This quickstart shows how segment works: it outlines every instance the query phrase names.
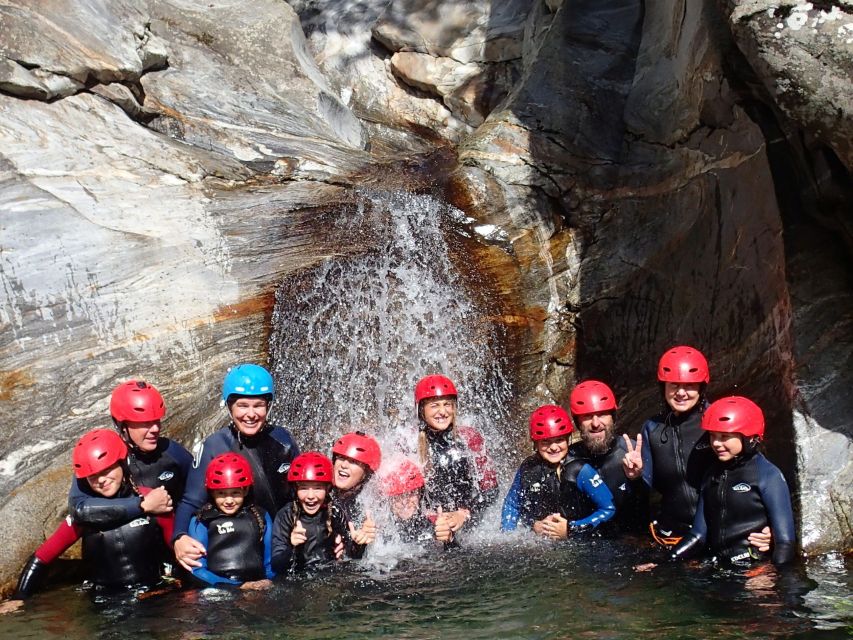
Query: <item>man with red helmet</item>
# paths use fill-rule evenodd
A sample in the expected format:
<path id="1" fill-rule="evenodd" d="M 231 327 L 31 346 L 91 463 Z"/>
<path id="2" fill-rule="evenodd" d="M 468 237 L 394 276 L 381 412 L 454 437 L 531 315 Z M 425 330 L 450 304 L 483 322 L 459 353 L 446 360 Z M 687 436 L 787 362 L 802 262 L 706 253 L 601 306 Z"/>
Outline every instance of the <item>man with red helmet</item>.
<path id="1" fill-rule="evenodd" d="M 581 439 L 570 446 L 569 452 L 573 457 L 585 459 L 601 476 L 613 495 L 616 515 L 599 529 L 606 534 L 642 531 L 648 525 L 648 491 L 641 478 L 627 478 L 623 462 L 627 452 L 635 450 L 635 445 L 627 435 L 617 438 L 615 432 L 615 415 L 617 408 L 615 395 L 609 385 L 596 380 L 586 380 L 575 386 L 570 395 L 570 408 L 574 423 L 580 433 Z M 637 447 L 641 447 L 643 442 L 639 437 Z"/>
<path id="2" fill-rule="evenodd" d="M 796 553 L 796 534 L 789 490 L 781 471 L 757 450 L 765 431 L 763 412 L 755 403 L 745 397 L 733 396 L 714 401 L 702 417 L 702 429 L 709 434 L 711 447 L 717 457 L 702 482 L 697 510 L 691 531 L 673 551 L 672 560 L 690 556 L 706 545 L 711 555 L 721 562 L 736 565 L 748 565 L 768 557 L 751 544 L 750 535 L 769 525 L 774 535 L 770 557 L 776 565 L 792 562 Z"/>
<path id="3" fill-rule="evenodd" d="M 170 513 L 182 497 L 186 480 L 192 465 L 192 457 L 182 445 L 161 435 L 161 421 L 167 412 L 162 396 L 154 386 L 142 380 L 131 380 L 120 384 L 113 389 L 110 402 L 110 413 L 116 429 L 128 447 L 127 465 L 130 475 L 138 486 L 149 488 L 144 505 L 135 497 L 105 501 L 92 493 L 88 486 L 78 479 L 73 480 L 69 496 L 69 509 L 75 521 L 85 524 L 96 524 L 128 522 L 146 513 L 162 514 Z"/>
<path id="4" fill-rule="evenodd" d="M 317 568 L 343 555 L 343 548 L 336 552 L 347 525 L 330 511 L 330 497 L 333 473 L 332 462 L 319 452 L 306 452 L 295 458 L 288 472 L 288 480 L 296 489 L 296 498 L 279 510 L 273 525 L 272 548 L 272 561 L 274 570 L 280 574 Z"/>
<path id="5" fill-rule="evenodd" d="M 524 460 L 520 466 L 503 504 L 501 526 L 502 531 L 514 530 L 519 522 L 533 529 L 535 533 L 554 539 L 564 539 L 571 533 L 595 528 L 612 518 L 615 512 L 612 494 L 597 472 L 584 459 L 577 459 L 569 455 L 569 439 L 573 429 L 569 415 L 561 406 L 543 405 L 535 410 L 530 417 L 529 430 L 535 453 Z"/>
<path id="6" fill-rule="evenodd" d="M 232 585 L 244 590 L 257 590 L 269 588 L 274 574 L 271 563 L 272 522 L 269 513 L 252 502 L 251 492 L 254 482 L 252 467 L 246 458 L 238 454 L 229 452 L 214 457 L 207 466 L 205 472 L 205 484 L 210 499 L 191 519 L 187 533 L 205 548 L 206 552 L 200 559 L 200 565 L 192 570 L 192 576 L 207 585 Z"/>
<path id="7" fill-rule="evenodd" d="M 486 508 L 495 502 L 498 494 L 497 476 L 487 452 L 482 434 L 470 427 L 456 425 L 458 393 L 454 383 L 444 375 L 430 375 L 420 379 L 415 388 L 415 400 L 420 426 L 418 446 L 419 460 L 425 476 L 425 504 L 430 511 L 441 513 L 436 522 L 436 533 L 440 541 L 449 543 L 463 527 L 478 522 Z"/>
<path id="8" fill-rule="evenodd" d="M 381 448 L 375 438 L 360 431 L 343 434 L 332 447 L 333 473 L 333 483 L 331 513 L 334 521 L 346 523 L 342 536 L 346 553 L 350 558 L 357 559 L 362 557 L 368 544 L 375 542 L 377 528 L 371 514 L 363 511 L 359 498 L 363 489 L 380 467 L 381 463 Z"/>

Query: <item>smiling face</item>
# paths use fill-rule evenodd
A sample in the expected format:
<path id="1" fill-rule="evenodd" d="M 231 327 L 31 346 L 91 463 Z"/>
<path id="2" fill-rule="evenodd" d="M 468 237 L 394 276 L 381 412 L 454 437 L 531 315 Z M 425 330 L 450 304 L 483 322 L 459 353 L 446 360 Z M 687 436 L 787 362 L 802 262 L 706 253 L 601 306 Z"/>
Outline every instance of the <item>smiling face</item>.
<path id="1" fill-rule="evenodd" d="M 743 452 L 743 437 L 738 433 L 729 433 L 725 432 L 711 431 L 709 434 L 710 444 L 719 460 L 725 462 L 733 459 Z"/>
<path id="2" fill-rule="evenodd" d="M 456 400 L 448 397 L 436 397 L 424 400 L 421 404 L 421 414 L 425 422 L 429 428 L 435 431 L 445 431 L 454 425 L 456 410 Z"/>
<path id="3" fill-rule="evenodd" d="M 399 521 L 407 521 L 417 514 L 419 510 L 420 500 L 420 492 L 417 490 L 390 497 L 390 507 L 393 514 Z"/>
<path id="4" fill-rule="evenodd" d="M 108 498 L 114 496 L 120 489 L 123 481 L 124 473 L 120 463 L 118 462 L 101 472 L 85 477 L 91 489 L 100 495 Z"/>
<path id="5" fill-rule="evenodd" d="M 557 464 L 565 457 L 568 451 L 568 437 L 564 436 L 544 439 L 535 441 L 535 447 L 538 454 L 547 462 L 551 464 Z"/>
<path id="6" fill-rule="evenodd" d="M 227 515 L 232 515 L 238 512 L 242 506 L 248 491 L 248 487 L 235 487 L 237 488 L 219 489 L 211 489 L 210 494 L 217 509 Z"/>
<path id="7" fill-rule="evenodd" d="M 234 424 L 240 433 L 246 436 L 252 436 L 258 433 L 265 426 L 268 408 L 268 402 L 265 398 L 259 397 L 239 397 L 229 405 L 229 411 Z"/>
<path id="8" fill-rule="evenodd" d="M 584 444 L 589 453 L 596 455 L 606 453 L 610 448 L 614 440 L 614 419 L 612 411 L 605 411 L 579 415 L 576 420 Z"/>
<path id="9" fill-rule="evenodd" d="M 328 484 L 321 482 L 298 482 L 296 485 L 296 492 L 297 498 L 301 505 L 303 511 L 309 515 L 313 515 L 317 513 L 323 505 L 326 499 L 328 492 Z"/>
<path id="10" fill-rule="evenodd" d="M 665 401 L 676 415 L 684 413 L 694 408 L 699 401 L 701 384 L 699 383 L 682 383 L 666 382 L 664 385 L 664 393 Z"/>
<path id="11" fill-rule="evenodd" d="M 334 456 L 333 469 L 333 483 L 336 488 L 343 491 L 353 489 L 363 482 L 367 474 L 366 467 L 357 461 L 342 455 L 338 454 Z"/>
<path id="12" fill-rule="evenodd" d="M 157 447 L 159 435 L 161 428 L 160 420 L 152 420 L 141 422 L 127 421 L 123 423 L 126 430 L 127 436 L 134 445 L 140 450 L 147 453 L 154 451 Z"/>

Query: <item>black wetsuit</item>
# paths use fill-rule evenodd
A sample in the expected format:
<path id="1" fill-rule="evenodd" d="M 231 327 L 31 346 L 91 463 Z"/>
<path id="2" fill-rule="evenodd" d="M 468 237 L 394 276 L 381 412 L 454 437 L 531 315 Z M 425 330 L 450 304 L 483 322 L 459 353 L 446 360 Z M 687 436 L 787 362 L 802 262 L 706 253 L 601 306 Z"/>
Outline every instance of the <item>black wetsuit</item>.
<path id="1" fill-rule="evenodd" d="M 424 500 L 428 510 L 435 513 L 440 506 L 444 511 L 453 511 L 464 508 L 470 511 L 472 523 L 478 522 L 486 508 L 494 502 L 498 494 L 498 489 L 492 469 L 486 467 L 489 463 L 478 464 L 480 460 L 488 461 L 486 455 L 478 455 L 478 451 L 472 451 L 471 442 L 482 442 L 482 437 L 470 427 L 459 427 L 458 434 L 454 436 L 451 429 L 444 431 L 437 431 L 427 428 L 426 437 L 429 449 L 429 460 L 426 471 Z"/>
<path id="2" fill-rule="evenodd" d="M 341 534 L 346 555 L 353 559 L 361 559 L 367 547 L 363 544 L 357 544 L 353 541 L 349 528 L 349 522 L 357 529 L 362 527 L 364 520 L 364 515 L 358 498 L 366 480 L 356 487 L 347 491 L 332 489 L 330 507 L 333 523 L 342 528 Z"/>
<path id="3" fill-rule="evenodd" d="M 336 522 L 330 515 L 329 505 L 325 505 L 312 515 L 305 514 L 299 507 L 297 501 L 292 501 L 279 511 L 273 524 L 272 545 L 272 565 L 275 572 L 281 574 L 293 571 L 300 571 L 317 568 L 334 559 L 335 536 L 339 535 L 343 536 L 347 525 L 340 519 L 341 511 L 333 511 L 338 517 Z M 306 531 L 306 542 L 293 548 L 290 538 L 297 519 L 301 522 Z"/>
<path id="4" fill-rule="evenodd" d="M 701 429 L 701 412 L 697 407 L 691 411 L 677 416 L 668 411 L 647 421 L 642 428 L 643 444 L 643 478 L 647 485 L 660 493 L 662 497 L 657 529 L 665 536 L 682 536 L 689 532 L 696 512 L 700 487 L 705 474 L 716 457 L 710 447 L 706 432 Z"/>
<path id="5" fill-rule="evenodd" d="M 591 466 L 596 469 L 611 492 L 616 512 L 615 517 L 601 525 L 598 530 L 603 535 L 614 535 L 627 532 L 634 533 L 645 532 L 649 523 L 648 500 L 648 490 L 641 477 L 629 481 L 625 475 L 622 462 L 627 449 L 623 438 L 617 437 L 605 453 L 592 455 L 582 441 L 572 445 L 569 450 L 570 456 L 586 459 Z"/>
<path id="6" fill-rule="evenodd" d="M 715 461 L 703 482 L 698 507 L 691 535 L 673 551 L 676 557 L 690 553 L 704 541 L 711 554 L 721 561 L 733 564 L 748 564 L 767 557 L 748 542 L 748 536 L 769 525 L 773 533 L 771 558 L 774 564 L 786 564 L 794 559 L 796 552 L 796 534 L 789 490 L 781 471 L 759 453 L 752 455 L 741 455 L 728 462 Z"/>

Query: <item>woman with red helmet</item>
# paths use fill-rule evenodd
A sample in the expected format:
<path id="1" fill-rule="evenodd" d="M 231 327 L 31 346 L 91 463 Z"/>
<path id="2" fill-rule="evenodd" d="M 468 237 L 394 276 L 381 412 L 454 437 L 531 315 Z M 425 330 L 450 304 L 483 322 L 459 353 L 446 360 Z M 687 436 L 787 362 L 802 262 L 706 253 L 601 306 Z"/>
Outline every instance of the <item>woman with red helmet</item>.
<path id="1" fill-rule="evenodd" d="M 471 427 L 456 425 L 458 393 L 454 383 L 444 375 L 430 375 L 420 379 L 415 388 L 415 400 L 420 426 L 418 445 L 419 462 L 424 470 L 426 507 L 432 512 L 442 512 L 436 521 L 436 535 L 441 542 L 450 542 L 463 527 L 478 522 L 486 508 L 495 502 L 498 494 L 497 478 L 491 461 L 486 452 L 483 435 Z"/>
<path id="2" fill-rule="evenodd" d="M 268 513 L 251 500 L 251 491 L 254 481 L 252 468 L 247 459 L 237 453 L 225 453 L 212 458 L 205 471 L 205 485 L 209 494 L 209 501 L 191 518 L 188 534 L 207 550 L 200 560 L 201 566 L 192 570 L 192 576 L 206 585 L 227 585 L 236 586 L 243 590 L 259 590 L 269 588 L 274 574 L 271 563 L 272 522 Z"/>
<path id="3" fill-rule="evenodd" d="M 435 540 L 434 522 L 421 511 L 424 489 L 424 478 L 418 466 L 413 460 L 406 458 L 399 458 L 383 466 L 379 473 L 380 488 L 382 493 L 388 500 L 394 527 L 401 541 L 405 543 L 426 543 Z"/>
<path id="4" fill-rule="evenodd" d="M 95 526 L 83 524 L 74 520 L 69 516 L 29 559 L 20 576 L 14 599 L 19 600 L 31 595 L 37 588 L 47 566 L 79 539 L 82 538 L 82 554 L 88 577 L 98 592 L 123 591 L 129 589 L 139 592 L 150 589 L 162 581 L 162 555 L 158 551 L 166 547 L 171 535 L 171 519 L 141 515 L 133 520 L 112 525 L 106 519 Z M 75 477 L 88 485 L 89 489 L 106 504 L 129 498 L 145 505 L 147 489 L 136 486 L 128 473 L 126 464 L 127 446 L 116 432 L 99 428 L 86 434 L 77 443 L 71 453 Z M 108 508 L 103 508 L 100 513 L 110 516 Z"/>
<path id="5" fill-rule="evenodd" d="M 380 467 L 382 455 L 380 446 L 376 439 L 360 431 L 345 434 L 335 442 L 332 449 L 333 471 L 333 485 L 331 510 L 333 521 L 346 523 L 343 533 L 343 542 L 346 553 L 350 558 L 357 559 L 362 557 L 368 545 L 375 541 L 377 531 L 375 522 L 370 513 L 363 510 L 359 498 L 363 489 Z"/>
<path id="6" fill-rule="evenodd" d="M 718 400 L 709 406 L 702 417 L 702 429 L 709 434 L 711 447 L 717 458 L 703 479 L 697 510 L 691 531 L 673 551 L 672 559 L 688 557 L 706 546 L 710 554 L 719 562 L 741 566 L 767 559 L 768 555 L 759 551 L 750 543 L 750 535 L 769 525 L 775 534 L 769 558 L 777 565 L 792 562 L 796 553 L 796 534 L 789 490 L 781 471 L 757 450 L 765 431 L 763 412 L 755 403 L 745 397 L 733 396 Z"/>
<path id="7" fill-rule="evenodd" d="M 529 431 L 535 452 L 522 462 L 502 506 L 501 531 L 514 530 L 520 522 L 538 534 L 553 539 L 564 539 L 571 533 L 594 528 L 614 517 L 615 509 L 611 492 L 594 469 L 582 459 L 576 459 L 569 455 L 569 439 L 573 429 L 570 417 L 562 407 L 554 405 L 542 405 L 530 415 Z"/>
<path id="8" fill-rule="evenodd" d="M 127 465 L 130 475 L 138 486 L 151 489 L 146 496 L 146 507 L 149 511 L 142 512 L 139 500 L 133 497 L 113 499 L 107 502 L 92 493 L 87 484 L 79 479 L 74 479 L 69 494 L 70 511 L 76 521 L 85 524 L 99 524 L 106 518 L 116 522 L 128 522 L 144 514 L 169 514 L 182 497 L 187 477 L 192 466 L 192 457 L 186 449 L 175 441 L 161 436 L 161 421 L 167 411 L 163 398 L 154 386 L 142 380 L 130 380 L 116 386 L 111 393 L 110 412 L 116 429 L 128 447 Z"/>
<path id="9" fill-rule="evenodd" d="M 277 514 L 273 525 L 272 548 L 272 561 L 274 570 L 280 574 L 317 568 L 342 555 L 343 549 L 336 553 L 346 527 L 342 520 L 334 518 L 330 507 L 330 497 L 333 473 L 332 462 L 325 456 L 317 452 L 307 452 L 299 455 L 293 462 L 288 473 L 288 480 L 296 489 L 296 499 L 283 507 Z"/>

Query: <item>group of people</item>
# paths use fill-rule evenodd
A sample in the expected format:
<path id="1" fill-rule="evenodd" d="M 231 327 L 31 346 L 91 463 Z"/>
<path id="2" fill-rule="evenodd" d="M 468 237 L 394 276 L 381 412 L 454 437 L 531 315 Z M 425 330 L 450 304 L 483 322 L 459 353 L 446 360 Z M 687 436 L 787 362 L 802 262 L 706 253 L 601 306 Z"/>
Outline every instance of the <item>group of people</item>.
<path id="1" fill-rule="evenodd" d="M 116 429 L 97 429 L 84 435 L 72 450 L 74 476 L 69 495 L 69 516 L 29 559 L 21 573 L 14 599 L 21 600 L 34 592 L 51 562 L 79 538 L 90 583 L 100 591 L 131 590 L 141 593 L 181 581 L 251 590 L 268 588 L 275 576 L 312 569 L 345 558 L 360 559 L 381 529 L 361 497 L 376 475 L 376 491 L 385 498 L 401 541 L 454 547 L 498 498 L 498 480 L 481 432 L 457 423 L 457 389 L 448 377 L 430 374 L 417 383 L 414 396 L 420 428 L 415 452 L 385 457 L 375 437 L 357 430 L 338 437 L 329 453 L 300 451 L 289 431 L 266 421 L 275 390 L 272 375 L 260 365 L 243 364 L 228 371 L 221 390 L 230 422 L 206 438 L 193 454 L 160 433 L 166 405 L 156 388 L 141 379 L 121 383 L 111 393 L 110 412 Z M 615 434 L 616 397 L 606 383 L 591 380 L 579 383 L 569 397 L 571 416 L 560 405 L 542 405 L 531 414 L 529 424 L 534 453 L 522 462 L 504 499 L 500 528 L 507 532 L 521 525 L 546 538 L 563 539 L 596 531 L 605 536 L 647 529 L 673 561 L 704 552 L 726 562 L 744 565 L 770 556 L 775 563 L 787 563 L 795 556 L 795 533 L 789 493 L 781 472 L 758 451 L 765 427 L 761 409 L 745 397 L 728 397 L 709 404 L 704 394 L 710 379 L 707 361 L 697 349 L 677 346 L 663 354 L 657 371 L 665 410 L 645 423 L 636 440 Z M 659 514 L 649 519 L 649 492 L 660 493 Z"/>

